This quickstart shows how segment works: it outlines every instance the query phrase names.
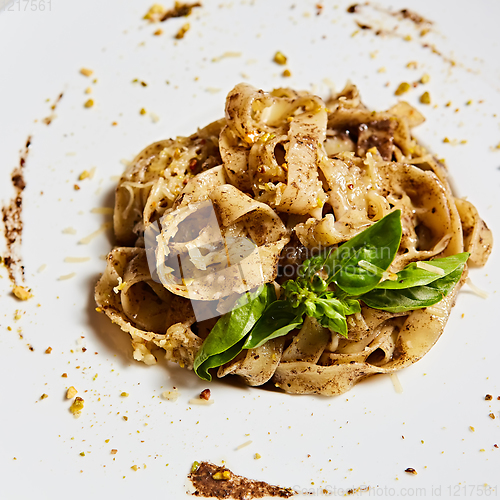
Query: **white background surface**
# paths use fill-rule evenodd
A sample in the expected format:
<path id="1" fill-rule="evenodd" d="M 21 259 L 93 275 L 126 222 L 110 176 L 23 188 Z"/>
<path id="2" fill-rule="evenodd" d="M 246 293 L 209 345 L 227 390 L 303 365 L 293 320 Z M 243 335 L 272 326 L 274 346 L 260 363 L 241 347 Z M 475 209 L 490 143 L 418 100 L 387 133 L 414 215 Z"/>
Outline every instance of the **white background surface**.
<path id="1" fill-rule="evenodd" d="M 358 385 L 346 395 L 333 398 L 294 396 L 220 380 L 209 385 L 215 403 L 209 407 L 189 406 L 188 401 L 208 386 L 193 374 L 162 362 L 152 368 L 133 361 L 127 336 L 94 310 L 93 285 L 106 264 L 99 257 L 111 249 L 111 234 L 102 235 L 86 246 L 77 242 L 110 218 L 90 212 L 93 207 L 112 206 L 115 177 L 124 169 L 120 159 L 129 160 L 147 144 L 166 137 L 188 134 L 223 114 L 225 94 L 243 79 L 263 89 L 284 86 L 313 89 L 325 96 L 328 92 L 327 78 L 340 90 L 349 78 L 359 86 L 365 104 L 380 111 L 397 102 L 393 92 L 402 81 L 416 82 L 426 72 L 432 80 L 404 96 L 426 114 L 427 122 L 417 129 L 417 137 L 447 161 L 458 193 L 474 202 L 496 236 L 499 232 L 500 149 L 500 73 L 499 2 L 415 1 L 385 3 L 394 9 L 411 8 L 435 23 L 424 39 L 410 21 L 399 21 L 374 7 L 365 7 L 356 15 L 346 13 L 349 2 L 324 2 L 320 16 L 314 2 L 227 2 L 206 0 L 190 17 L 153 25 L 141 20 L 151 2 L 52 0 L 51 9 L 24 11 L 25 1 L 0 14 L 0 197 L 6 202 L 13 194 L 9 178 L 28 135 L 34 136 L 25 172 L 23 253 L 27 282 L 36 297 L 23 304 L 12 298 L 6 271 L 1 269 L 0 294 L 0 496 L 1 500 L 163 497 L 177 499 L 187 498 L 186 476 L 194 460 L 222 461 L 237 474 L 323 495 L 322 488 L 336 488 L 338 494 L 365 485 L 372 489 L 363 496 L 472 496 L 487 483 L 491 496 L 499 496 L 500 435 L 498 289 L 500 274 L 496 248 L 486 268 L 471 270 L 472 280 L 491 295 L 486 301 L 463 289 L 442 338 L 424 359 L 398 374 L 405 392 L 397 395 L 389 378 L 381 375 Z M 357 32 L 356 20 L 381 27 L 398 26 L 397 33 L 413 37 L 410 42 L 396 36 L 376 37 L 371 30 Z M 82 417 L 74 420 L 64 393 L 72 384 L 86 401 Z M 281 78 L 282 68 L 271 61 L 277 49 L 287 54 L 292 78 Z M 41 122 L 60 92 L 64 93 L 49 127 Z M 72 189 L 82 171 L 96 166 L 96 177 L 79 182 L 80 192 Z M 160 394 L 177 386 L 182 396 L 174 403 L 163 400 Z M 172 38 L 185 21 L 192 26 L 182 41 Z M 89 256 L 92 260 L 79 264 L 63 263 L 66 256 Z M 434 105 L 425 107 L 417 101 L 424 89 L 429 91 Z M 445 57 L 456 60 L 455 67 L 421 44 L 432 43 Z M 95 70 L 91 80 L 79 74 L 81 66 Z M 90 96 L 96 103 L 90 110 L 82 106 Z M 76 271 L 72 280 L 58 281 L 58 277 Z M 467 144 L 443 144 L 444 136 Z M 228 51 L 241 54 L 213 62 Z M 62 234 L 66 227 L 75 227 L 77 235 Z M 15 309 L 25 312 L 20 320 L 14 321 Z M 403 472 L 408 466 L 417 470 L 417 476 Z M 134 78 L 147 82 L 147 87 L 131 83 Z M 409 61 L 417 61 L 417 70 L 405 67 Z M 239 445 L 251 440 L 251 445 L 237 451 Z M 94 92 L 89 96 L 83 92 L 90 85 Z M 154 124 L 151 111 L 161 118 Z M 152 36 L 161 27 L 163 35 Z"/>

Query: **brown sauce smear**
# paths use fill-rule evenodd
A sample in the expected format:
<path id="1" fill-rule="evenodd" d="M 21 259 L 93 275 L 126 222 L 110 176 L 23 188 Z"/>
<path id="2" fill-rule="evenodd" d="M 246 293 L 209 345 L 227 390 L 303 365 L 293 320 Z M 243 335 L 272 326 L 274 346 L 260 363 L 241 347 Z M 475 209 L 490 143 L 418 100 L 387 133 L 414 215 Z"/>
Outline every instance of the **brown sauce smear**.
<path id="1" fill-rule="evenodd" d="M 185 17 L 189 16 L 194 8 L 198 7 L 202 7 L 202 4 L 198 2 L 190 4 L 187 3 L 185 4 L 179 2 L 175 2 L 175 6 L 171 9 L 164 13 L 160 21 L 163 22 L 171 18 Z"/>
<path id="2" fill-rule="evenodd" d="M 48 116 L 42 119 L 42 122 L 47 125 L 50 125 L 53 120 L 55 117 L 55 111 L 58 105 L 64 94 L 60 92 L 60 94 L 55 101 L 51 106 L 52 113 Z"/>
<path id="3" fill-rule="evenodd" d="M 7 204 L 2 207 L 2 219 L 4 227 L 4 234 L 6 241 L 7 250 L 3 258 L 11 282 L 15 285 L 24 280 L 24 267 L 21 260 L 20 251 L 23 227 L 22 214 L 22 206 L 23 202 L 22 195 L 26 185 L 24 178 L 24 167 L 28 156 L 31 143 L 31 136 L 29 136 L 26 142 L 24 150 L 21 153 L 19 164 L 11 173 L 11 181 L 15 191 L 15 195 Z"/>
<path id="4" fill-rule="evenodd" d="M 250 500 L 265 497 L 288 498 L 292 497 L 296 492 L 290 488 L 284 488 L 277 486 L 270 485 L 262 481 L 251 480 L 233 473 L 229 469 L 206 462 L 202 462 L 198 467 L 196 471 L 190 473 L 188 477 L 191 481 L 196 490 L 193 495 L 207 498 L 214 497 L 218 499 Z M 229 479 L 214 479 L 213 477 L 216 473 L 229 475 Z"/>

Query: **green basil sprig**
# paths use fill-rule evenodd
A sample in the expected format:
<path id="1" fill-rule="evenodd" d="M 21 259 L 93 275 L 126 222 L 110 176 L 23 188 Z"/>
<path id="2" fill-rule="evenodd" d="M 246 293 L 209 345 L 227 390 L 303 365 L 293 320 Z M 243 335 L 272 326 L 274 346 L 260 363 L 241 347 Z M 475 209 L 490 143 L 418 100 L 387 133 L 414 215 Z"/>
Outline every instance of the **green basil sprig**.
<path id="1" fill-rule="evenodd" d="M 265 284 L 255 292 L 246 294 L 239 298 L 234 309 L 220 317 L 201 346 L 194 361 L 194 370 L 200 378 L 210 381 L 211 376 L 208 370 L 222 365 L 230 361 L 242 351 L 247 335 L 262 315 L 267 306 L 276 301 L 276 294 L 273 284 Z"/>
<path id="2" fill-rule="evenodd" d="M 459 281 L 469 255 L 467 252 L 430 261 L 431 265 L 440 269 L 439 273 L 410 264 L 397 274 L 394 280 L 384 279 L 399 247 L 402 233 L 400 210 L 396 210 L 334 250 L 308 259 L 302 263 L 298 270 L 298 278 L 283 283 L 281 297 L 277 300 L 273 285 L 268 284 L 251 294 L 247 303 L 221 317 L 205 340 L 195 359 L 194 369 L 198 376 L 205 380 L 212 380 L 208 370 L 229 362 L 243 350 L 259 347 L 271 339 L 280 337 L 301 326 L 306 316 L 313 317 L 323 326 L 345 337 L 348 335 L 347 316 L 360 312 L 362 302 L 370 307 L 396 313 L 409 311 L 434 305 L 444 298 Z"/>

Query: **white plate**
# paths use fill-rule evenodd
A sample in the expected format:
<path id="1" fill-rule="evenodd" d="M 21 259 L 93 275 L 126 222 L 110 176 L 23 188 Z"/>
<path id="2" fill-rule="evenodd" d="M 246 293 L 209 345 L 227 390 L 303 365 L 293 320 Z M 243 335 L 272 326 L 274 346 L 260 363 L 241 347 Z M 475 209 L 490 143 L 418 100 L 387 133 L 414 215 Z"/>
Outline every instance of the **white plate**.
<path id="1" fill-rule="evenodd" d="M 394 90 L 401 81 L 417 81 L 426 72 L 432 79 L 404 96 L 425 113 L 427 120 L 416 133 L 437 155 L 447 159 L 458 194 L 472 200 L 495 234 L 499 235 L 500 187 L 500 127 L 498 2 L 407 1 L 392 8 L 410 7 L 435 23 L 423 39 L 412 22 L 399 20 L 373 7 L 363 7 L 359 13 L 347 14 L 348 2 L 324 2 L 319 16 L 316 2 L 207 1 L 188 18 L 152 25 L 141 19 L 153 1 L 44 1 L 1 3 L 8 9 L 0 12 L 0 74 L 1 166 L 0 195 L 6 202 L 12 195 L 9 175 L 29 134 L 33 139 L 25 173 L 23 253 L 27 282 L 36 297 L 23 304 L 12 298 L 6 272 L 2 270 L 0 332 L 0 495 L 2 499 L 127 498 L 156 495 L 177 499 L 186 498 L 186 477 L 193 460 L 224 461 L 235 473 L 323 496 L 322 490 L 336 488 L 337 494 L 366 485 L 373 496 L 474 496 L 475 492 L 497 494 L 500 436 L 498 290 L 500 271 L 495 248 L 487 267 L 470 271 L 473 281 L 491 294 L 486 301 L 463 289 L 442 338 L 424 359 L 398 374 L 405 392 L 397 395 L 388 376 L 378 376 L 362 383 L 344 396 L 331 398 L 291 395 L 220 381 L 209 384 L 215 404 L 207 408 L 187 404 L 208 386 L 193 374 L 163 362 L 150 368 L 132 360 L 127 336 L 94 311 L 93 285 L 106 264 L 99 258 L 111 248 L 110 234 L 100 236 L 86 246 L 77 242 L 110 218 L 90 212 L 92 208 L 112 205 L 116 177 L 123 169 L 120 159 L 129 160 L 147 144 L 165 137 L 188 134 L 223 114 L 225 94 L 242 79 L 264 89 L 285 85 L 328 93 L 327 78 L 340 90 L 348 78 L 358 85 L 366 105 L 381 111 L 396 102 Z M 77 420 L 69 413 L 64 391 L 72 384 L 86 401 L 83 415 Z M 375 36 L 373 30 L 357 30 L 356 21 L 381 27 L 397 24 L 401 36 Z M 287 54 L 292 78 L 281 77 L 282 68 L 271 61 L 277 49 Z M 161 392 L 177 386 L 182 394 L 175 404 L 161 399 Z M 40 120 L 51 114 L 50 105 L 63 92 L 49 127 Z M 435 106 L 422 106 L 417 98 L 428 89 Z M 64 263 L 66 256 L 89 256 L 90 261 L 78 264 Z M 192 26 L 183 40 L 172 38 L 186 21 Z M 96 166 L 95 178 L 78 181 L 79 173 Z M 82 66 L 95 70 L 90 79 L 78 73 Z M 432 42 L 444 57 L 421 45 Z M 444 136 L 467 144 L 443 144 Z M 64 282 L 57 277 L 74 272 L 76 277 Z M 62 234 L 66 227 L 75 227 L 77 235 Z M 95 101 L 93 109 L 82 106 L 89 97 Z M 24 313 L 18 321 L 13 320 L 16 308 Z M 415 476 L 403 472 L 410 466 L 419 473 Z M 409 61 L 417 61 L 417 69 L 406 68 Z M 136 78 L 147 83 L 147 88 L 131 81 Z M 151 112 L 161 118 L 154 124 Z"/>

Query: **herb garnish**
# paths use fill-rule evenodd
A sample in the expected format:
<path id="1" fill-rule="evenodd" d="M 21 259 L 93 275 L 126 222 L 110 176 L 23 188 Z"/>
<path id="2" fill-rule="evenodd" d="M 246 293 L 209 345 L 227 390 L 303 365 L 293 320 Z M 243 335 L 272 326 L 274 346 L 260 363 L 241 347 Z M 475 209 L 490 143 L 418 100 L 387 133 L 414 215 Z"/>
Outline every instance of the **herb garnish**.
<path id="1" fill-rule="evenodd" d="M 467 252 L 430 261 L 431 266 L 442 270 L 438 273 L 411 263 L 396 275 L 387 272 L 399 248 L 402 232 L 400 211 L 396 210 L 334 250 L 305 260 L 298 269 L 298 278 L 283 283 L 281 297 L 277 299 L 273 284 L 266 284 L 246 297 L 246 303 L 221 317 L 205 340 L 194 361 L 194 369 L 198 376 L 205 380 L 211 380 L 209 369 L 223 365 L 236 357 L 242 350 L 259 347 L 269 340 L 280 337 L 301 326 L 306 316 L 314 318 L 323 326 L 345 337 L 348 333 L 347 316 L 361 312 L 360 301 L 373 308 L 398 313 L 428 307 L 437 303 L 449 293 L 460 279 L 465 264 L 469 256 Z"/>

